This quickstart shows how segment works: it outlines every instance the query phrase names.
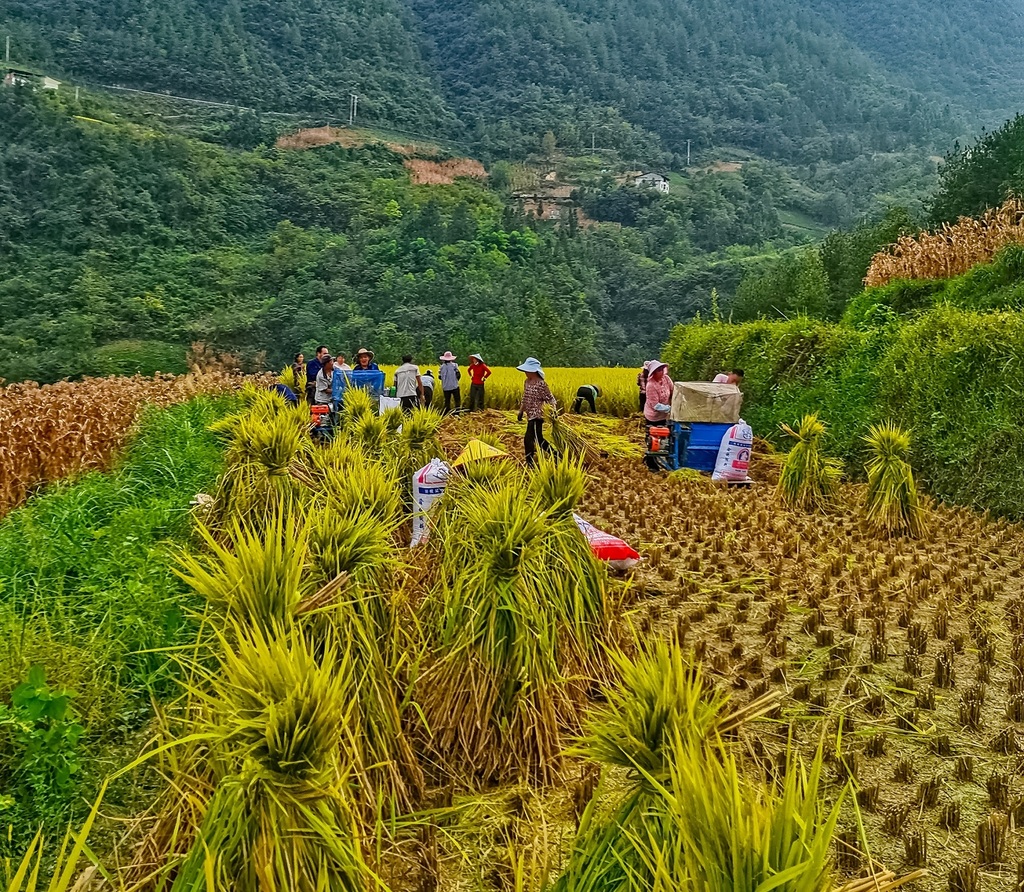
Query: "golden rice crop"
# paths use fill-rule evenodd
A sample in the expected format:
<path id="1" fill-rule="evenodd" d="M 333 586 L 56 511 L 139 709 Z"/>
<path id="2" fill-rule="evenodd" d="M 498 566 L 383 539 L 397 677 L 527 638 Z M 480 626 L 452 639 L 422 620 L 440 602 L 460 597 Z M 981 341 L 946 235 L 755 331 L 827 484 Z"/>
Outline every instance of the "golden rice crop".
<path id="1" fill-rule="evenodd" d="M 639 369 L 624 367 L 595 367 L 573 368 L 553 367 L 544 369 L 545 377 L 560 407 L 567 411 L 571 409 L 579 386 L 594 385 L 601 391 L 597 401 L 598 413 L 627 418 L 639 411 L 636 380 Z M 524 374 L 513 367 L 492 367 L 492 374 L 485 385 L 486 407 L 508 410 L 517 410 L 522 398 Z M 468 399 L 469 383 L 465 367 L 459 365 L 464 374 L 460 383 L 464 401 Z M 383 366 L 389 385 L 393 379 L 394 366 Z M 437 377 L 436 363 L 420 365 L 422 372 L 429 366 Z M 434 396 L 434 405 L 438 403 L 441 392 L 438 384 Z"/>
<path id="2" fill-rule="evenodd" d="M 864 439 L 873 453 L 866 466 L 867 479 L 866 512 L 868 519 L 878 531 L 887 534 L 905 532 L 912 536 L 919 536 L 924 532 L 923 513 L 911 466 L 907 459 L 911 442 L 909 434 L 892 423 L 873 425 Z"/>
<path id="3" fill-rule="evenodd" d="M 938 231 L 903 237 L 873 257 L 864 282 L 868 287 L 884 285 L 895 279 L 943 279 L 960 275 L 979 263 L 990 261 L 999 250 L 1008 245 L 1024 243 L 1024 201 L 1013 197 L 998 208 L 989 210 L 979 218 L 960 217 L 955 224 L 944 224 Z"/>
<path id="4" fill-rule="evenodd" d="M 820 442 L 827 428 L 814 412 L 804 416 L 796 430 L 785 424 L 780 425 L 782 430 L 797 441 L 784 460 L 777 489 L 779 495 L 786 504 L 806 510 L 819 510 L 828 506 L 834 498 L 841 476 L 841 465 L 838 460 L 824 455 L 821 450 Z"/>
<path id="5" fill-rule="evenodd" d="M 187 400 L 199 394 L 231 391 L 238 387 L 242 379 L 222 372 L 209 372 L 179 376 L 158 374 L 150 378 L 141 376 L 127 377 L 88 378 L 75 382 L 67 381 L 41 386 L 33 382 L 17 383 L 0 389 L 0 515 L 17 506 L 42 485 L 85 471 L 108 468 L 125 443 L 142 409 L 147 405 L 166 406 Z"/>

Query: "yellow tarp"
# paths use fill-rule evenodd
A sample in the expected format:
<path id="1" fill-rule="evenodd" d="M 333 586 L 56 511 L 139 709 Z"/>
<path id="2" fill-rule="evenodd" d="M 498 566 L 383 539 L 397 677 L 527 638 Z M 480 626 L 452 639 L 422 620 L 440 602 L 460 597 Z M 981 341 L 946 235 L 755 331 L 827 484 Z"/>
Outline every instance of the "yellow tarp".
<path id="1" fill-rule="evenodd" d="M 503 450 L 489 445 L 478 439 L 470 440 L 460 454 L 450 467 L 455 468 L 473 461 L 503 457 L 507 457 L 508 453 Z"/>

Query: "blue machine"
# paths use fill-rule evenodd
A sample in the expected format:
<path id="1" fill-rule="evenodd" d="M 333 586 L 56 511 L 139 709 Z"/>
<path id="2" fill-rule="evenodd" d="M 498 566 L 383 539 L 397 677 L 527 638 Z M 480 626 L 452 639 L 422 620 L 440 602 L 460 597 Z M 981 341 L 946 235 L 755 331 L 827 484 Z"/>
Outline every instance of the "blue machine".
<path id="1" fill-rule="evenodd" d="M 372 397 L 378 398 L 384 394 L 385 377 L 384 372 L 377 370 L 343 370 L 335 369 L 332 378 L 332 398 L 335 404 L 340 405 L 346 389 L 351 388 L 363 389 L 369 392 Z"/>
<path id="2" fill-rule="evenodd" d="M 700 382 L 675 382 L 671 419 L 662 424 L 649 426 L 647 436 L 647 465 L 671 471 L 687 468 L 710 474 L 714 472 L 723 439 L 738 420 L 742 395 L 735 385 Z M 714 418 L 716 421 L 698 421 L 693 418 Z"/>

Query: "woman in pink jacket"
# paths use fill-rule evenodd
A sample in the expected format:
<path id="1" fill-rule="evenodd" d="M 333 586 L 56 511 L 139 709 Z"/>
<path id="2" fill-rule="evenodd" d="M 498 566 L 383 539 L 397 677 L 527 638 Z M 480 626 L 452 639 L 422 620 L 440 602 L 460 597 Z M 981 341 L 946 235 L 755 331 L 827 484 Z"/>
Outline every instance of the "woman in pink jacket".
<path id="1" fill-rule="evenodd" d="M 644 408 L 644 418 L 648 429 L 666 423 L 669 417 L 674 385 L 668 374 L 668 367 L 666 363 L 659 361 L 654 361 L 650 365 L 646 387 L 646 400 Z M 652 456 L 645 456 L 645 462 L 650 470 L 655 471 L 659 470 L 658 466 Z M 648 435 L 648 448 L 651 442 Z"/>
<path id="2" fill-rule="evenodd" d="M 644 416 L 648 426 L 663 423 L 668 419 L 671 405 L 674 385 L 668 374 L 668 367 L 666 363 L 659 361 L 654 361 L 650 366 L 646 388 L 646 399 L 644 409 Z"/>

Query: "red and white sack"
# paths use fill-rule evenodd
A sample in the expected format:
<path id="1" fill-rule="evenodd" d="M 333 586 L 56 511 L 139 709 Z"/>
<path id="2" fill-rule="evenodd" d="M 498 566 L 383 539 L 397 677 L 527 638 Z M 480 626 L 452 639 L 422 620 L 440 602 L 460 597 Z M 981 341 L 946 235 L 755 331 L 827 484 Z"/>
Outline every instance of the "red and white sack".
<path id="1" fill-rule="evenodd" d="M 753 443 L 752 428 L 741 419 L 723 435 L 714 470 L 712 480 L 747 481 Z"/>
<path id="2" fill-rule="evenodd" d="M 598 559 L 607 562 L 612 569 L 619 570 L 630 570 L 640 561 L 640 555 L 623 540 L 600 530 L 574 513 L 574 520 L 589 544 L 592 552 Z"/>
<path id="3" fill-rule="evenodd" d="M 427 515 L 433 503 L 444 495 L 450 471 L 449 467 L 442 459 L 434 458 L 430 463 L 413 474 L 412 487 L 414 506 L 412 521 L 412 531 L 411 548 L 427 540 L 429 533 L 427 521 Z"/>

